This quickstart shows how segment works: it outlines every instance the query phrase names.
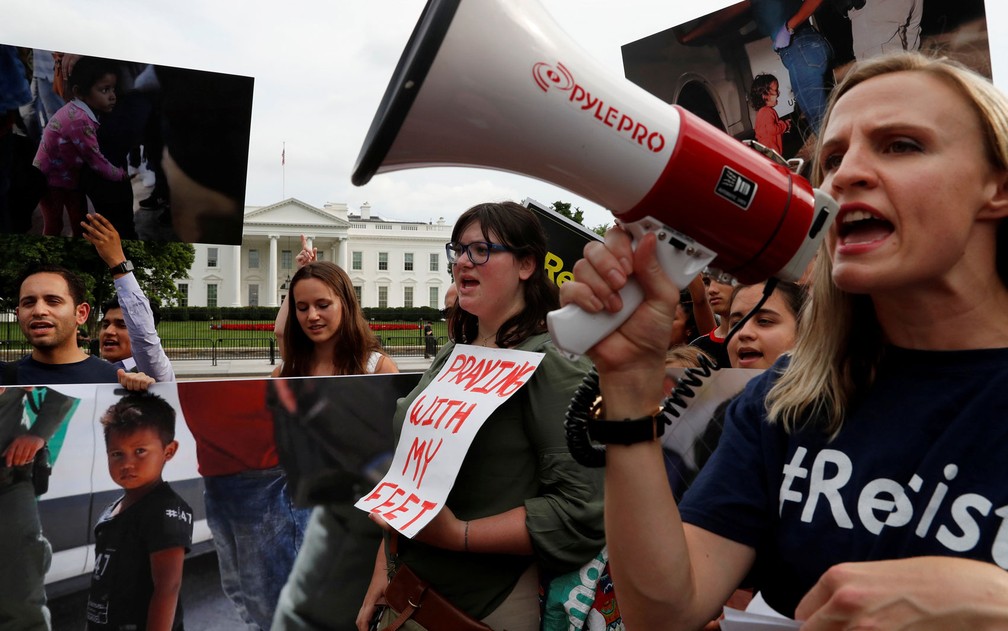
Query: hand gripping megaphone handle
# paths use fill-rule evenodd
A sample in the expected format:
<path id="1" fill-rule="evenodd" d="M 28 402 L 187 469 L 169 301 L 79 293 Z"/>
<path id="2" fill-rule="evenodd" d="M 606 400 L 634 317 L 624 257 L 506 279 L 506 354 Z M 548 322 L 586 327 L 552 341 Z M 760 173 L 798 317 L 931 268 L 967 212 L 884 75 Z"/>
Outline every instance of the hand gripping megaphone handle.
<path id="1" fill-rule="evenodd" d="M 631 277 L 619 292 L 623 306 L 620 311 L 591 314 L 572 304 L 551 312 L 547 316 L 547 325 L 555 347 L 562 353 L 571 358 L 582 356 L 592 347 L 617 329 L 633 313 L 643 300 L 643 290 L 637 281 Z M 657 256 L 662 270 L 678 288 L 686 287 L 718 254 L 699 244 L 689 237 L 677 232 L 651 217 L 646 218 L 630 223 L 620 223 L 621 227 L 631 234 L 635 245 L 648 232 L 654 233 L 658 240 Z"/>

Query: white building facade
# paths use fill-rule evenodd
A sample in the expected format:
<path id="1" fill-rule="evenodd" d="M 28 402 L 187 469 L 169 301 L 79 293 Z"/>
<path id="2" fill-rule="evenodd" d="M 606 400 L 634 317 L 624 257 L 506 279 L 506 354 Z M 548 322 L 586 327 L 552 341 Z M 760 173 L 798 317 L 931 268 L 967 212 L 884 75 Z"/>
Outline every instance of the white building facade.
<path id="1" fill-rule="evenodd" d="M 441 307 L 446 289 L 451 282 L 444 246 L 450 239 L 452 227 L 442 219 L 435 223 L 387 221 L 372 215 L 369 204 L 362 204 L 359 214 L 351 214 L 345 203 L 331 203 L 319 208 L 291 198 L 269 206 L 245 208 L 242 246 L 195 244 L 195 261 L 186 278 L 176 281 L 186 306 L 278 306 L 287 292 L 290 280 L 296 269 L 294 258 L 301 249 L 301 234 L 318 250 L 318 259 L 333 261 L 348 272 L 362 307 Z"/>

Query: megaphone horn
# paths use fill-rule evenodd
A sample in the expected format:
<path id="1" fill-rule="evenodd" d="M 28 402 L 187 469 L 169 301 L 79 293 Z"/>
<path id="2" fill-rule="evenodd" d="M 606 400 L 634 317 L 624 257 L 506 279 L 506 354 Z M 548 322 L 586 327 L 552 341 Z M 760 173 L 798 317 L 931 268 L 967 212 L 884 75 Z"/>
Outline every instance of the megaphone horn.
<path id="1" fill-rule="evenodd" d="M 662 265 L 681 287 L 709 263 L 747 284 L 773 276 L 796 280 L 810 261 L 830 217 L 831 199 L 812 190 L 809 183 L 678 106 L 671 106 L 621 77 L 610 77 L 566 36 L 536 0 L 429 0 L 402 55 L 366 138 L 351 179 L 357 186 L 367 183 L 375 173 L 427 166 L 477 166 L 523 174 L 558 185 L 611 210 L 622 224 L 636 224 L 639 231 L 658 231 L 677 253 Z"/>

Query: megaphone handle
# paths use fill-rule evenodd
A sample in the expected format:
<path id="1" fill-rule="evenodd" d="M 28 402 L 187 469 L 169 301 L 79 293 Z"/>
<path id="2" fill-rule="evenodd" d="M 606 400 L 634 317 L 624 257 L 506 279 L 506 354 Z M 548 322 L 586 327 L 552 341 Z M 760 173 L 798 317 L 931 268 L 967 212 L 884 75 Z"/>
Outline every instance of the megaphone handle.
<path id="1" fill-rule="evenodd" d="M 617 312 L 604 312 L 589 314 L 575 305 L 568 305 L 547 315 L 547 325 L 556 348 L 569 357 L 575 358 L 585 354 L 590 348 L 617 329 L 643 301 L 643 290 L 634 278 L 630 277 L 620 292 L 623 307 Z M 658 240 L 657 257 L 662 269 L 672 282 L 680 288 L 684 287 L 716 257 L 716 253 L 696 242 L 687 236 L 677 232 L 650 217 L 621 225 L 634 239 L 634 246 L 648 232 L 655 233 Z"/>
<path id="2" fill-rule="evenodd" d="M 573 303 L 547 314 L 547 325 L 555 347 L 562 353 L 569 357 L 574 358 L 584 355 L 590 348 L 616 330 L 634 311 L 643 301 L 644 293 L 639 283 L 631 276 L 619 293 L 624 306 L 617 312 L 602 312 L 591 315 Z"/>

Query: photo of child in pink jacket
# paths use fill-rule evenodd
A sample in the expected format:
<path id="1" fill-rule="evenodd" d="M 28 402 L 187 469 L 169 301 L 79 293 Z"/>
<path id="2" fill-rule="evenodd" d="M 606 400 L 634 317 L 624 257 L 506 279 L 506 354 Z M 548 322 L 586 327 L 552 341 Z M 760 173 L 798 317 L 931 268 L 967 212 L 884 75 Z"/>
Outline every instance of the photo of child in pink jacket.
<path id="1" fill-rule="evenodd" d="M 108 60 L 92 57 L 82 57 L 73 67 L 68 83 L 74 98 L 59 109 L 46 126 L 33 163 L 46 177 L 49 188 L 38 203 L 43 216 L 43 235 L 60 235 L 63 231 L 63 212 L 66 208 L 73 236 L 82 236 L 81 222 L 87 210 L 85 195 L 80 188 L 80 174 L 85 165 L 101 177 L 111 181 L 123 180 L 129 177 L 124 169 L 112 165 L 100 151 L 97 138 L 99 115 L 112 111 L 116 103 L 117 74 L 115 65 Z"/>
<path id="2" fill-rule="evenodd" d="M 757 75 L 754 79 L 748 95 L 750 105 L 757 113 L 754 127 L 756 141 L 783 156 L 783 134 L 790 130 L 791 124 L 789 120 L 781 120 L 775 109 L 779 98 L 779 86 L 778 79 L 772 74 L 765 73 Z"/>

